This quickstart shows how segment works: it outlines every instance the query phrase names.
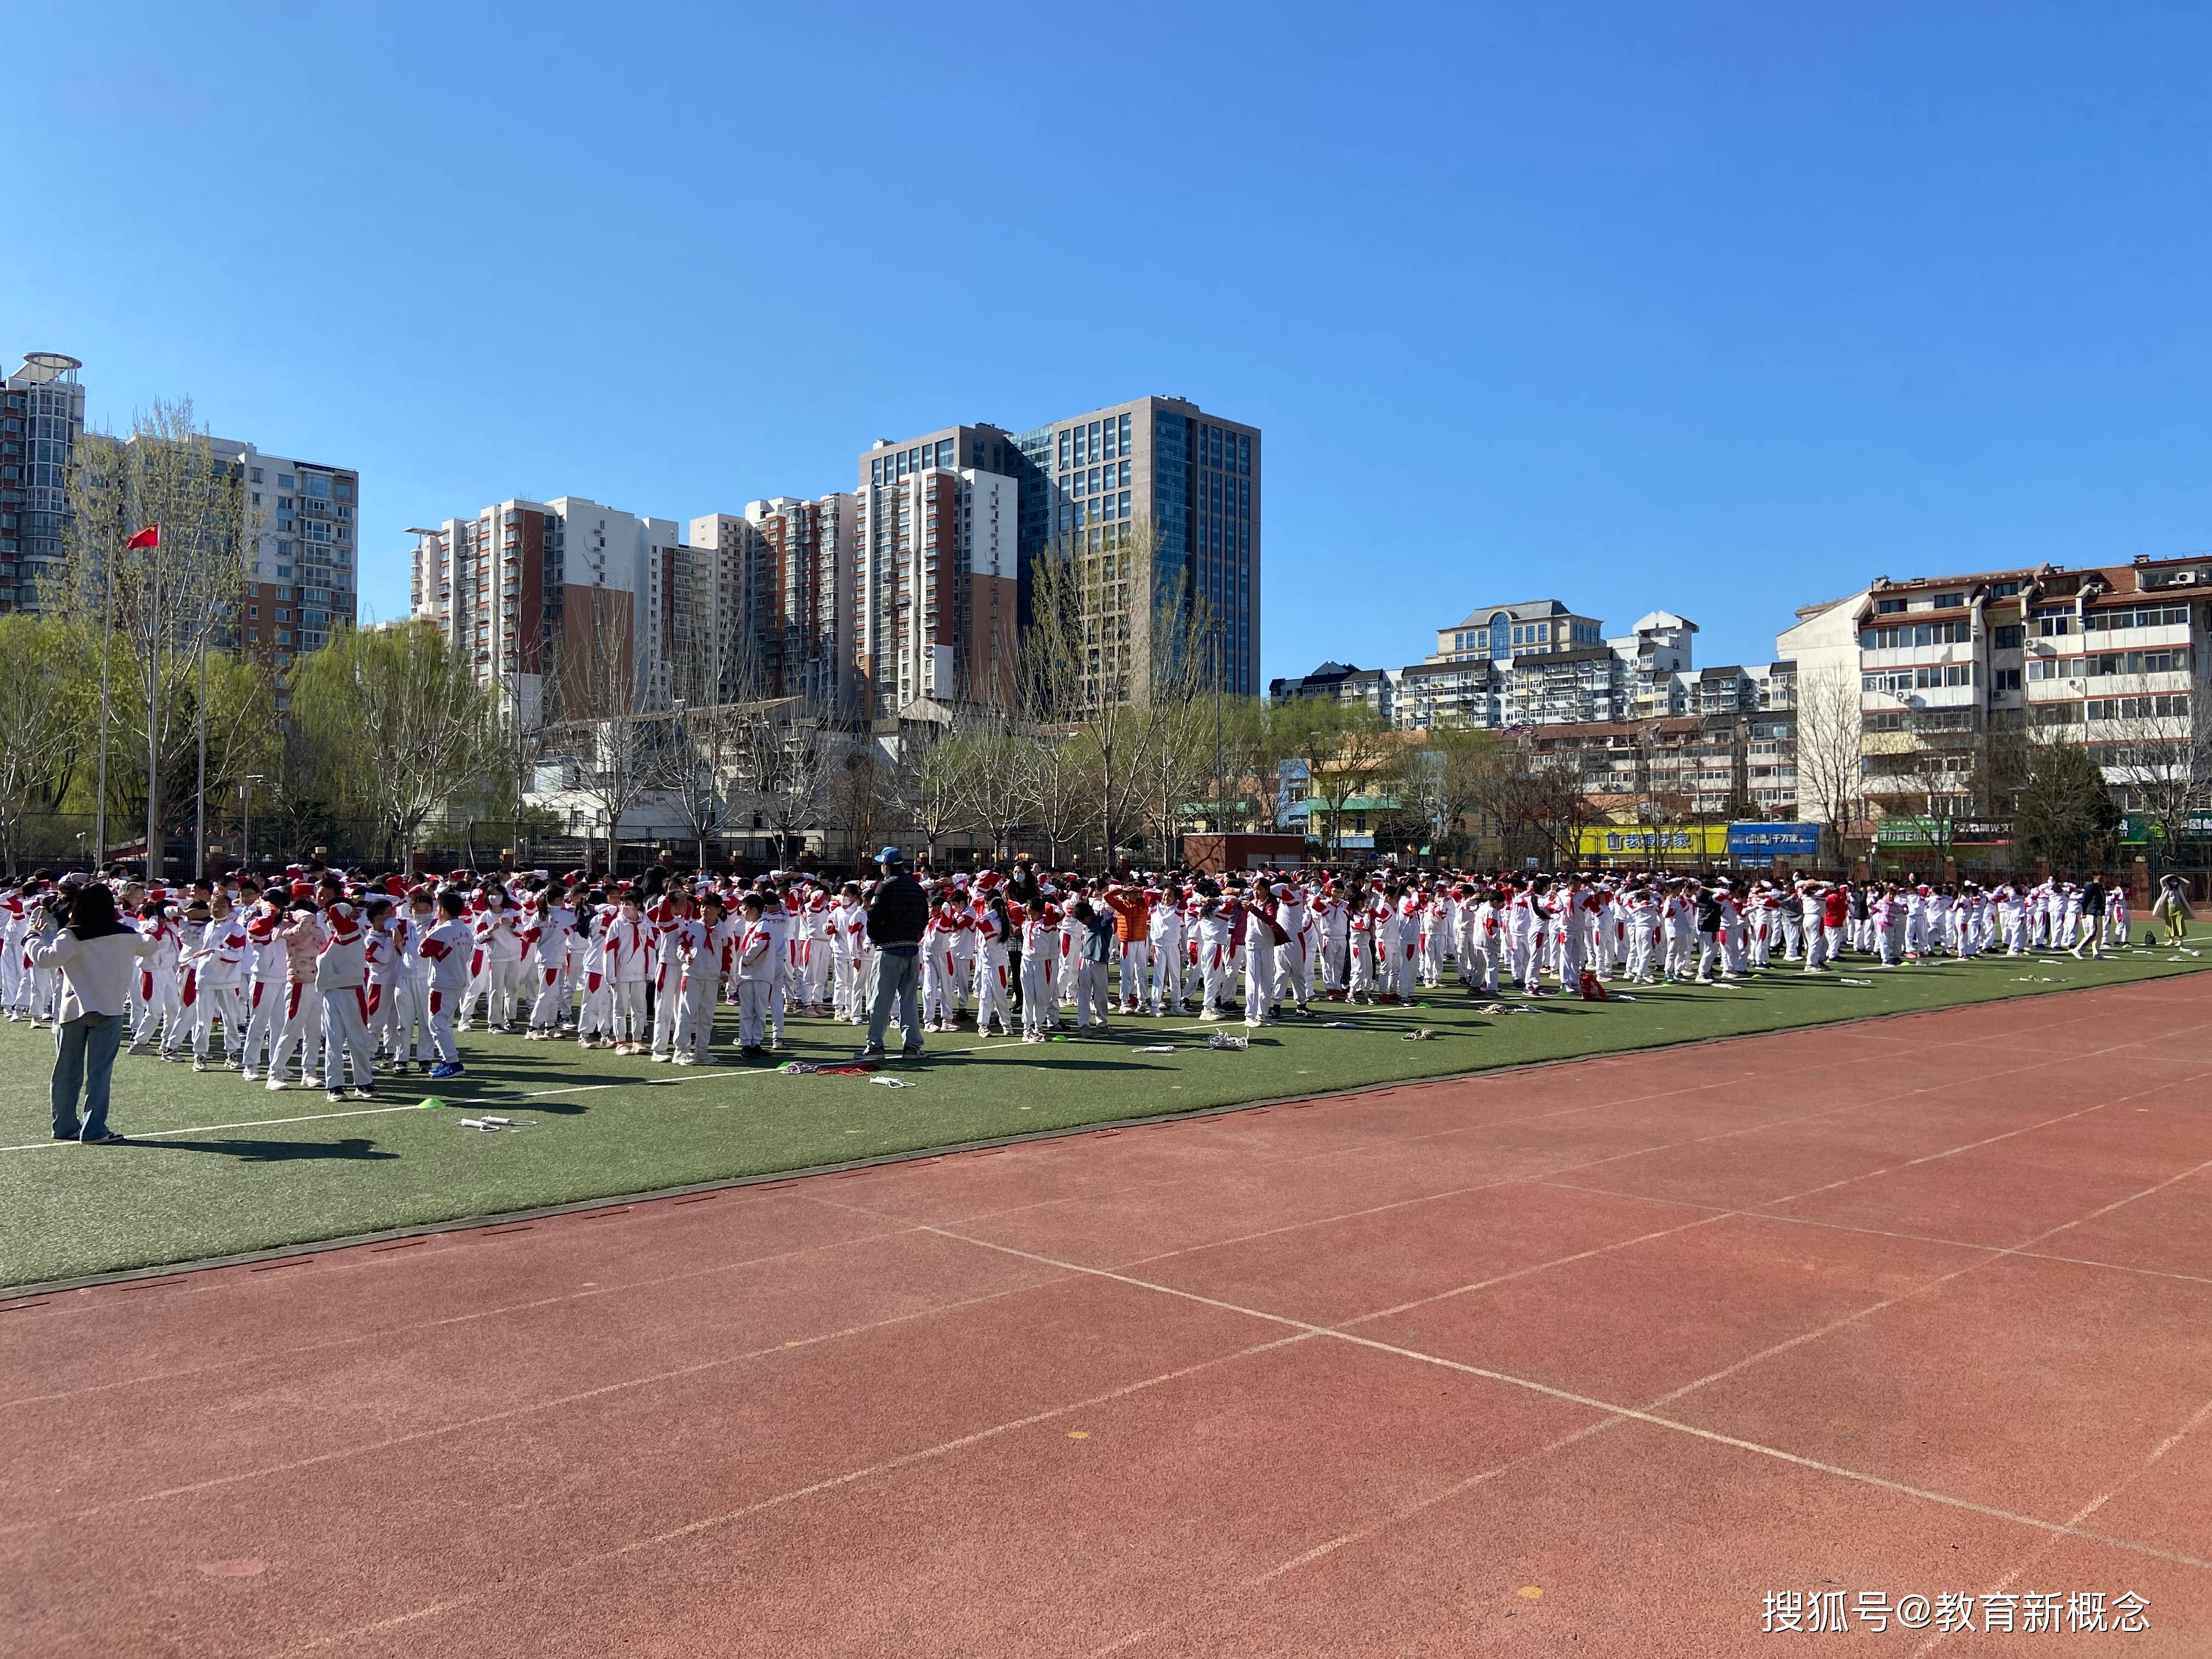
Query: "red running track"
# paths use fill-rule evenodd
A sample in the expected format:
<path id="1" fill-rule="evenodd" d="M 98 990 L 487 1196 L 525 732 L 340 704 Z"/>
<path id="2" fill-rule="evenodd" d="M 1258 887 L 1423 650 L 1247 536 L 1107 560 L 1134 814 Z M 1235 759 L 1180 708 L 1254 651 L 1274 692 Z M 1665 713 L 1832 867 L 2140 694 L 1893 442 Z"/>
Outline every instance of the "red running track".
<path id="1" fill-rule="evenodd" d="M 2212 1654 L 2212 1058 L 2205 981 L 2191 978 L 1437 1083 L 46 1297 L 0 1313 L 5 1512 L 0 1515 L 0 1649 L 26 1654 L 1169 1656 L 1920 1652 L 1936 1627 L 1869 1629 L 1862 1595 L 1976 1597 L 1956 1653 Z M 2026 1632 L 2050 1595 L 2101 1595 L 2108 1626 L 2142 1597 L 2145 1632 Z M 1850 1635 L 1765 1635 L 1799 1596 L 1841 1592 Z"/>

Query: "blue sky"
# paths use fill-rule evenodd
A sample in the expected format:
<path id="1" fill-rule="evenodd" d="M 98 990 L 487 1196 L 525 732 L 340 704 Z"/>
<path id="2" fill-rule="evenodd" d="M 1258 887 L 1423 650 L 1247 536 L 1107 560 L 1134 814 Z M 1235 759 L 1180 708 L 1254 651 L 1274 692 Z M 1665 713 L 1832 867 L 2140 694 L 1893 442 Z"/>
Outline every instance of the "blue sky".
<path id="1" fill-rule="evenodd" d="M 2212 545 L 2206 62 L 2212 12 L 2189 5 L 1430 5 L 1104 6 L 159 4 L 16 7 L 7 26 L 13 215 L 0 271 L 0 352 L 59 349 L 85 359 L 94 422 L 121 426 L 150 398 L 188 394 L 215 432 L 362 471 L 365 610 L 404 610 L 406 527 L 514 495 L 572 493 L 678 520 L 765 495 L 848 489 L 866 443 L 963 419 L 1026 424 L 1146 392 L 1184 395 L 1266 432 L 1264 669 L 1278 676 L 1335 655 L 1370 667 L 1419 660 L 1434 629 L 1490 600 L 1558 595 L 1618 626 L 1663 606 L 1701 623 L 1700 661 L 1764 660 L 1792 608 L 1881 574 L 2174 554 Z"/>

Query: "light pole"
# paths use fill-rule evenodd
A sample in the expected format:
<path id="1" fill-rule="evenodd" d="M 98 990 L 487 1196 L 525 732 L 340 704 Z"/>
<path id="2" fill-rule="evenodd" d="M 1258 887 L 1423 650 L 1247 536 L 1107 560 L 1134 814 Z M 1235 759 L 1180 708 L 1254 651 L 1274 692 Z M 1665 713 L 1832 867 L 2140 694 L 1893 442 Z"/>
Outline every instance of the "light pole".
<path id="1" fill-rule="evenodd" d="M 263 780 L 264 775 L 248 774 L 243 778 L 238 792 L 242 803 L 241 848 L 240 868 L 251 870 L 251 795 L 252 785 Z"/>
<path id="2" fill-rule="evenodd" d="M 1226 836 L 1225 808 L 1225 773 L 1224 761 L 1222 685 L 1225 646 L 1224 623 L 1217 617 L 1212 624 L 1214 647 L 1212 669 L 1215 720 L 1215 765 L 1217 792 L 1217 810 L 1214 827 L 1217 835 Z M 1223 843 L 1223 858 L 1226 857 L 1225 840 Z"/>

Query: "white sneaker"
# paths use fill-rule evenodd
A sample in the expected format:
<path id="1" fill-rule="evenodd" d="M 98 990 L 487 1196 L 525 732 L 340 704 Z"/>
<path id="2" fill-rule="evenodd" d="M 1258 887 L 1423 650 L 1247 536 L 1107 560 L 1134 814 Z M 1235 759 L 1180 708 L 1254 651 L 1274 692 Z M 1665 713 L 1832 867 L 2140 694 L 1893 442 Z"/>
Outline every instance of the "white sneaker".
<path id="1" fill-rule="evenodd" d="M 258 1080 L 258 1073 L 253 1069 L 250 1067 L 241 1068 L 241 1080 L 251 1082 Z"/>
<path id="2" fill-rule="evenodd" d="M 290 1086 L 284 1079 L 271 1076 L 263 1085 L 265 1091 L 272 1092 L 283 1091 Z"/>

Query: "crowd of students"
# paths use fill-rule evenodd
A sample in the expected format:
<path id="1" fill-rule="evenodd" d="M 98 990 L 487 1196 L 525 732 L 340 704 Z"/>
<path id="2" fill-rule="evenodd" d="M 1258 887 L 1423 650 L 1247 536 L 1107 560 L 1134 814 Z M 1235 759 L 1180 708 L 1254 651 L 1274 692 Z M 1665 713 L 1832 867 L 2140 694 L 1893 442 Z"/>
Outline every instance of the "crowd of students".
<path id="1" fill-rule="evenodd" d="M 1253 1026 L 1309 1014 L 1316 1000 L 1407 1003 L 1454 980 L 1477 995 L 1589 994 L 1613 981 L 1706 983 L 1784 963 L 1818 974 L 1849 951 L 1887 969 L 1935 957 L 2052 950 L 2097 956 L 2129 940 L 2126 890 L 2102 880 L 1935 884 L 1650 873 L 1542 875 L 1432 872 L 1054 874 L 1021 859 L 1002 870 L 908 878 L 888 848 L 880 876 L 912 891 L 918 922 L 886 946 L 870 923 L 876 883 L 777 872 L 750 880 L 692 878 L 657 867 L 635 882 L 573 872 L 456 872 L 441 882 L 295 867 L 267 882 L 243 874 L 170 887 L 109 878 L 125 925 L 143 939 L 123 1012 L 131 1054 L 235 1073 L 271 1091 L 320 1083 L 330 1098 L 370 1099 L 377 1070 L 463 1076 L 459 1036 L 472 1027 L 688 1066 L 712 1064 L 716 1009 L 735 1005 L 738 1056 L 757 1060 L 785 1046 L 787 1015 L 835 1018 L 872 1028 L 867 1056 L 882 1052 L 878 957 L 911 951 L 918 974 L 918 1009 L 906 1014 L 906 1054 L 919 1051 L 921 1032 L 973 1029 L 1026 1042 L 1107 1031 L 1111 1017 L 1235 1018 Z M 66 921 L 71 883 L 38 878 L 0 889 L 0 1007 L 10 1021 L 56 1022 L 62 988 L 48 949 Z M 2186 929 L 2186 901 L 2166 890 L 2157 909 L 2176 937 Z"/>

